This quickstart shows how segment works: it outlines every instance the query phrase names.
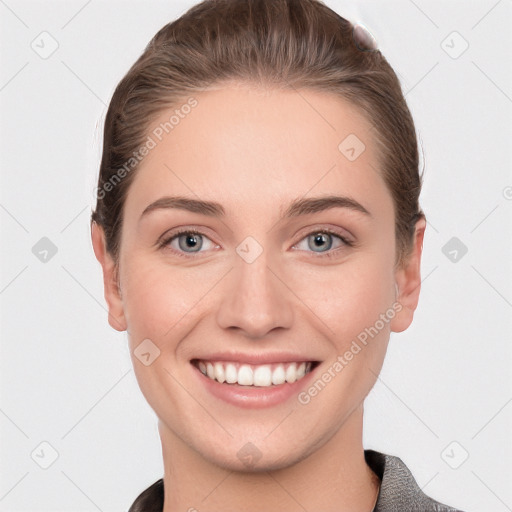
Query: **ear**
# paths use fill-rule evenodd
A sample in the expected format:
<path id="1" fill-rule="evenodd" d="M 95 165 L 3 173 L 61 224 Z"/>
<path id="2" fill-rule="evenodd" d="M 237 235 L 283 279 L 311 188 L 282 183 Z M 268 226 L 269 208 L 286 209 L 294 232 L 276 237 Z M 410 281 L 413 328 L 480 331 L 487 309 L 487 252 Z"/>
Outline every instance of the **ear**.
<path id="1" fill-rule="evenodd" d="M 407 329 L 411 324 L 419 299 L 421 284 L 421 274 L 420 269 L 424 235 L 427 220 L 423 217 L 416 222 L 413 246 L 412 251 L 406 263 L 396 270 L 395 274 L 395 278 L 398 289 L 398 293 L 396 302 L 400 304 L 401 308 L 390 323 L 391 331 L 396 332 L 401 332 Z"/>
<path id="2" fill-rule="evenodd" d="M 91 227 L 91 237 L 95 255 L 102 267 L 103 272 L 104 292 L 104 296 L 108 306 L 108 321 L 111 327 L 119 331 L 125 331 L 127 328 L 122 301 L 121 294 L 118 287 L 116 266 L 111 256 L 106 249 L 104 231 L 96 222 L 92 222 Z"/>

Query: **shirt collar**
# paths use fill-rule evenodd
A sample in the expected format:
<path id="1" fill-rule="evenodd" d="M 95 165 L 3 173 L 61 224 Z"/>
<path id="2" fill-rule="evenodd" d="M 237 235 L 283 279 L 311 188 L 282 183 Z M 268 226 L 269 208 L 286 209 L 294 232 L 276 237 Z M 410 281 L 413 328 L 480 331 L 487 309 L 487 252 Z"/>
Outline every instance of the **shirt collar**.
<path id="1" fill-rule="evenodd" d="M 375 507 L 373 512 L 417 511 L 428 512 L 460 512 L 453 508 L 438 502 L 424 494 L 416 482 L 411 472 L 402 460 L 398 457 L 371 450 L 364 450 L 365 459 L 370 468 L 374 471 L 381 480 L 381 484 Z"/>

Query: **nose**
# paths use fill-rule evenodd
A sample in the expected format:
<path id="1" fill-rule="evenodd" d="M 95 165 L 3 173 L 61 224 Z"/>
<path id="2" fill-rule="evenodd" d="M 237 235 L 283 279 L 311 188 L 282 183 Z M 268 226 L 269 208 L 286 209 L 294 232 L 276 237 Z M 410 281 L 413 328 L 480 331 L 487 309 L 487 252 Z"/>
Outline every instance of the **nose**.
<path id="1" fill-rule="evenodd" d="M 223 291 L 224 295 L 217 316 L 218 325 L 223 329 L 239 330 L 248 338 L 262 338 L 273 330 L 280 328 L 290 328 L 293 322 L 293 295 L 277 268 L 271 268 L 264 250 L 255 261 L 249 263 L 238 257 L 235 263 L 235 267 L 227 276 L 229 281 Z"/>

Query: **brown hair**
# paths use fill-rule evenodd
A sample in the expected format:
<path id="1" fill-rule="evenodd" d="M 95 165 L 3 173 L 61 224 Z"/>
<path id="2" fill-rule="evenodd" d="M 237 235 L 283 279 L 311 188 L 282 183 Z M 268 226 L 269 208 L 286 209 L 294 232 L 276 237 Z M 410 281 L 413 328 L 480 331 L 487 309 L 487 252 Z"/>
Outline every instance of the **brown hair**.
<path id="1" fill-rule="evenodd" d="M 305 88 L 335 94 L 358 106 L 373 127 L 380 158 L 380 171 L 392 196 L 395 208 L 396 264 L 402 266 L 411 252 L 416 221 L 425 216 L 418 205 L 423 176 L 419 174 L 419 155 L 414 124 L 395 72 L 379 50 L 369 45 L 369 39 L 357 34 L 360 28 L 338 15 L 319 0 L 205 0 L 188 10 L 183 16 L 159 30 L 116 88 L 106 115 L 96 208 L 90 218 L 104 229 L 108 253 L 118 262 L 124 202 L 140 158 L 133 158 L 148 136 L 147 132 L 152 122 L 163 110 L 179 103 L 192 94 L 224 81 L 236 80 L 285 89 Z"/>

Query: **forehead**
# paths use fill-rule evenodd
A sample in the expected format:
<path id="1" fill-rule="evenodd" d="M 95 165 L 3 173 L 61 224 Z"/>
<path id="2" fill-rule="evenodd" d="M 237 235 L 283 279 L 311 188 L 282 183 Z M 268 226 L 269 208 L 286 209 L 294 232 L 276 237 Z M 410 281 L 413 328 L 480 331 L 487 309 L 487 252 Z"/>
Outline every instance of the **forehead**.
<path id="1" fill-rule="evenodd" d="M 276 209 L 286 199 L 332 192 L 356 195 L 364 194 L 370 203 L 380 200 L 388 193 L 379 171 L 378 157 L 370 123 L 357 109 L 346 100 L 332 94 L 309 90 L 281 90 L 233 84 L 228 84 L 195 94 L 161 113 L 147 133 L 152 147 L 139 165 L 126 200 L 126 210 L 140 214 L 149 203 L 168 193 L 213 200 L 221 198 L 227 207 L 243 205 L 260 208 L 266 204 Z"/>

